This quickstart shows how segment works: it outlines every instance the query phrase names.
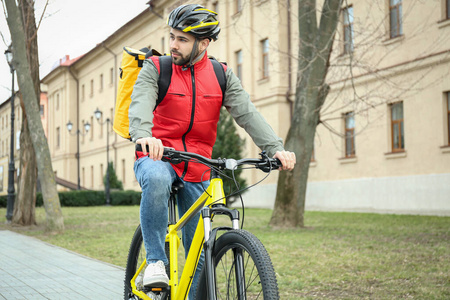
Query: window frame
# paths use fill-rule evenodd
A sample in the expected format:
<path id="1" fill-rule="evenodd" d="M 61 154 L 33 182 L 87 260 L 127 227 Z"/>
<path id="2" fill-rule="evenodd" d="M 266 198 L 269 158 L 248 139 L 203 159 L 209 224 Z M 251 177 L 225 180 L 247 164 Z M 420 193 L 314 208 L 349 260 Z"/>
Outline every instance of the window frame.
<path id="1" fill-rule="evenodd" d="M 60 147 L 60 136 L 61 132 L 60 131 L 60 127 L 58 127 L 60 126 L 56 127 L 56 148 L 59 149 Z"/>
<path id="2" fill-rule="evenodd" d="M 99 82 L 100 88 L 99 86 L 99 91 L 102 92 L 104 87 L 104 81 L 103 83 L 104 78 L 103 73 L 99 75 Z"/>
<path id="3" fill-rule="evenodd" d="M 450 0 L 446 0 L 445 6 L 447 7 L 445 7 L 446 11 L 445 12 L 446 20 L 449 20 L 450 18 Z"/>
<path id="4" fill-rule="evenodd" d="M 344 151 L 345 149 L 344 156 L 346 158 L 351 158 L 355 157 L 356 153 L 355 146 L 355 128 L 354 124 L 355 120 L 355 113 L 352 111 L 344 114 Z M 351 117 L 353 120 L 353 127 L 349 127 L 347 126 L 348 122 L 346 121 L 350 119 Z M 348 146 L 348 142 L 350 140 L 351 147 L 349 150 Z"/>
<path id="5" fill-rule="evenodd" d="M 269 77 L 269 39 L 267 38 L 260 40 L 261 46 L 261 73 L 262 79 L 265 79 Z"/>
<path id="6" fill-rule="evenodd" d="M 354 6 L 350 5 L 342 9 L 343 17 L 343 54 L 349 54 L 353 52 L 354 50 L 354 18 L 353 7 Z M 350 35 L 349 39 L 346 35 L 347 33 L 347 28 L 350 28 Z M 348 13 L 351 8 L 351 14 Z M 351 16 L 351 18 L 349 17 L 346 18 L 346 16 Z M 348 40 L 350 40 L 350 43 L 348 43 Z"/>
<path id="7" fill-rule="evenodd" d="M 404 116 L 403 101 L 398 101 L 400 102 L 391 103 L 390 105 L 391 127 L 391 149 L 392 153 L 399 152 L 404 152 L 405 150 L 405 143 L 404 122 Z M 396 105 L 400 105 L 401 103 L 401 108 L 402 118 L 400 119 L 396 119 L 394 120 L 393 112 L 395 112 L 393 110 Z M 398 147 L 396 147 L 395 142 L 395 125 L 398 125 L 397 129 L 398 139 Z"/>
<path id="8" fill-rule="evenodd" d="M 241 86 L 243 81 L 242 79 L 243 73 L 243 54 L 241 49 L 235 52 L 236 66 L 236 75 L 239 79 L 241 82 Z"/>
<path id="9" fill-rule="evenodd" d="M 235 0 L 235 14 L 237 14 L 241 12 L 243 7 L 242 2 L 242 0 Z"/>
<path id="10" fill-rule="evenodd" d="M 389 0 L 389 36 L 391 39 L 399 37 L 403 35 L 403 24 L 402 13 L 403 9 L 402 4 L 403 4 L 403 0 Z M 395 8 L 396 10 L 396 29 L 397 29 L 395 33 L 393 33 L 393 27 L 392 12 Z M 398 1 L 396 4 L 392 5 L 392 1 Z"/>

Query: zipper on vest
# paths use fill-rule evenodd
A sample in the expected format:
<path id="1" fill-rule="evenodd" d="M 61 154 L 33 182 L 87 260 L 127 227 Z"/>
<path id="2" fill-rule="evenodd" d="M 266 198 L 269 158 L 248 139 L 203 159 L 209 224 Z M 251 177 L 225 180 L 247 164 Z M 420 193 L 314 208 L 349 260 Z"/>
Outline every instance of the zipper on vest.
<path id="1" fill-rule="evenodd" d="M 192 102 L 191 117 L 189 127 L 188 129 L 182 137 L 183 146 L 185 151 L 187 152 L 186 139 L 187 134 L 190 132 L 193 126 L 195 111 L 195 106 L 196 100 L 195 102 L 196 97 L 195 84 L 194 70 L 194 66 L 191 66 L 190 71 L 191 69 L 192 89 Z M 186 175 L 188 167 L 188 162 L 186 162 L 184 166 L 184 169 L 181 177 L 184 181 L 184 176 Z"/>

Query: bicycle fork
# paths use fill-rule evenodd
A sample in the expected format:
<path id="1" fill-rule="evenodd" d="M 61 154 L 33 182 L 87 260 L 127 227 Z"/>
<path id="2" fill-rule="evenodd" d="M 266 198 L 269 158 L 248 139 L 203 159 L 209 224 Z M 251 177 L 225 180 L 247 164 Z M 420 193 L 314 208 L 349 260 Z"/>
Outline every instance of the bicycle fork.
<path id="1" fill-rule="evenodd" d="M 216 294 L 215 269 L 215 263 L 212 252 L 216 238 L 217 230 L 235 230 L 239 229 L 239 211 L 235 209 L 229 209 L 222 204 L 219 205 L 216 205 L 211 208 L 207 206 L 203 208 L 201 212 L 202 214 L 204 228 L 205 240 L 204 246 L 205 254 L 206 281 L 207 287 L 208 300 L 217 300 Z M 226 227 L 219 227 L 212 230 L 211 221 L 211 215 L 227 215 L 230 219 L 232 223 L 232 228 Z M 236 278 L 243 278 L 243 269 L 242 256 L 236 266 Z M 239 288 L 240 292 L 244 287 L 243 286 Z M 237 257 L 241 256 L 236 252 Z M 242 280 L 237 280 L 239 284 Z"/>

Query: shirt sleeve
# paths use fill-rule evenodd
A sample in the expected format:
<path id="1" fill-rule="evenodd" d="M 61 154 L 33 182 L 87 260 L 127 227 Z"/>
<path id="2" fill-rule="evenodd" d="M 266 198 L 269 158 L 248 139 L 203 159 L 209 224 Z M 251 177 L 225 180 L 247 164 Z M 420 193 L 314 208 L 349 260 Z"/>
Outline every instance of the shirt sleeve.
<path id="1" fill-rule="evenodd" d="M 135 83 L 131 97 L 132 101 L 131 101 L 128 114 L 130 123 L 129 128 L 130 135 L 133 142 L 140 138 L 152 136 L 153 120 L 153 112 L 158 96 L 158 83 L 159 74 L 157 69 L 153 62 L 149 59 L 146 59 Z"/>
<path id="2" fill-rule="evenodd" d="M 258 111 L 252 102 L 251 102 L 249 94 L 243 89 L 239 79 L 237 77 L 232 71 L 230 67 L 228 67 L 226 73 L 227 83 L 224 102 L 224 105 L 239 126 L 243 128 L 250 136 L 256 145 L 261 149 L 267 151 L 268 156 L 273 156 L 278 151 L 283 151 L 284 149 L 282 139 L 276 135 L 272 128 Z"/>

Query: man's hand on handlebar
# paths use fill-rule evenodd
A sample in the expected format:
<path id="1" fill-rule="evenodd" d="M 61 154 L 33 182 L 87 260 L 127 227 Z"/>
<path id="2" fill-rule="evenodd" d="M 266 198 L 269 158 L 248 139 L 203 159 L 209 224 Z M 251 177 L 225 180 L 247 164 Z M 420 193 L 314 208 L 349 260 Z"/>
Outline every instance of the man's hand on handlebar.
<path id="1" fill-rule="evenodd" d="M 161 160 L 161 159 L 163 155 L 164 147 L 161 140 L 153 137 L 147 137 L 145 138 L 140 138 L 136 140 L 136 144 L 140 144 L 141 145 L 143 154 L 146 155 L 148 154 L 149 158 L 155 160 Z"/>
<path id="2" fill-rule="evenodd" d="M 280 170 L 292 170 L 294 167 L 296 163 L 296 158 L 295 153 L 288 151 L 277 151 L 273 158 L 278 158 L 281 162 L 283 166 Z"/>

